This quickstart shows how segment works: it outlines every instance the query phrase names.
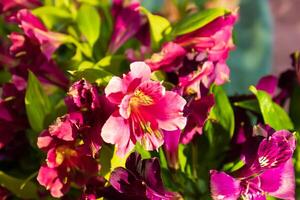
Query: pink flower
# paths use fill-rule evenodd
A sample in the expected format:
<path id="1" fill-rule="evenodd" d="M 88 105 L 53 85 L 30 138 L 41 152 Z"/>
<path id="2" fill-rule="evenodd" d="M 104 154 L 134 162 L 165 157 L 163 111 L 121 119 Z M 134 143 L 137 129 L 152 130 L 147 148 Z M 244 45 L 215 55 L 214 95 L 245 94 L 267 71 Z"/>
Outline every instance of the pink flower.
<path id="1" fill-rule="evenodd" d="M 18 33 L 14 32 L 9 35 L 9 39 L 11 40 L 12 44 L 9 49 L 11 54 L 16 57 L 16 61 L 15 66 L 10 64 L 11 69 L 11 73 L 16 74 L 27 80 L 28 69 L 30 69 L 41 81 L 57 85 L 63 88 L 66 88 L 68 84 L 68 80 L 63 72 L 56 64 L 53 60 L 47 58 L 42 51 L 39 43 L 33 39 L 32 39 L 25 35 Z"/>
<path id="2" fill-rule="evenodd" d="M 215 170 L 211 170 L 210 175 L 212 199 L 216 200 L 235 200 L 242 196 L 245 199 L 257 200 L 266 199 L 266 194 L 282 199 L 295 199 L 295 176 L 292 158 L 296 145 L 296 140 L 293 134 L 284 130 L 274 132 L 273 130 L 265 130 L 264 136 L 266 136 L 259 144 L 257 148 L 252 145 L 248 151 L 253 153 L 246 155 L 245 165 L 239 169 L 228 174 L 224 172 L 219 172 Z"/>
<path id="3" fill-rule="evenodd" d="M 141 16 L 137 8 L 141 5 L 137 2 L 133 2 L 128 5 L 129 6 L 124 6 L 122 1 L 116 0 L 114 0 L 113 3 L 112 9 L 112 13 L 114 18 L 114 26 L 112 35 L 111 40 L 109 46 L 109 52 L 114 53 L 129 39 L 138 33 L 142 26 L 142 21 Z"/>
<path id="4" fill-rule="evenodd" d="M 97 88 L 85 80 L 83 79 L 74 83 L 70 88 L 68 94 L 68 96 L 65 101 L 69 108 L 74 109 L 74 110 L 81 109 L 94 110 L 100 107 L 100 101 L 99 96 L 97 90 Z"/>
<path id="5" fill-rule="evenodd" d="M 78 127 L 74 127 L 78 121 L 79 114 L 72 113 L 74 115 L 68 115 L 63 118 L 67 118 L 63 121 L 60 120 L 53 125 L 47 130 L 43 131 L 38 138 L 38 147 L 47 153 L 46 163 L 40 168 L 37 179 L 41 185 L 45 186 L 50 192 L 53 197 L 60 197 L 69 190 L 71 182 L 75 182 L 79 186 L 85 185 L 89 178 L 97 174 L 99 166 L 96 160 L 92 157 L 92 153 L 88 154 L 84 146 L 89 145 L 84 138 L 76 137 L 75 136 L 80 134 L 79 132 L 80 128 L 78 123 Z"/>
<path id="6" fill-rule="evenodd" d="M 117 77 L 113 77 L 105 89 L 105 93 L 110 102 L 111 102 L 119 106 L 106 122 L 102 129 L 101 136 L 105 142 L 115 144 L 118 148 L 117 153 L 122 156 L 127 152 L 131 150 L 136 142 L 140 142 L 146 150 L 152 150 L 156 149 L 162 145 L 164 141 L 162 130 L 172 131 L 185 128 L 186 119 L 183 115 L 183 107 L 185 106 L 186 102 L 181 96 L 176 93 L 169 91 L 165 91 L 165 89 L 160 82 L 151 81 L 150 78 L 151 72 L 149 66 L 142 62 L 135 62 L 130 65 L 131 71 L 122 78 Z"/>
<path id="7" fill-rule="evenodd" d="M 16 16 L 16 17 L 12 19 L 17 22 L 20 26 L 24 32 L 25 35 L 40 46 L 41 51 L 46 57 L 49 60 L 55 51 L 63 42 L 66 36 L 60 33 L 59 33 L 48 31 L 47 29 L 38 18 L 33 15 L 29 10 L 23 9 L 18 12 Z"/>
<path id="8" fill-rule="evenodd" d="M 42 5 L 40 1 L 38 0 L 1 0 L 0 5 L 0 13 L 5 12 L 3 13 L 9 12 L 11 14 L 16 14 L 14 13 L 20 9 L 27 8 L 29 9 L 37 7 Z"/>
<path id="9" fill-rule="evenodd" d="M 153 54 L 151 58 L 145 61 L 151 68 L 151 70 L 163 70 L 167 72 L 174 72 L 178 74 L 179 78 L 179 87 L 183 90 L 184 94 L 196 93 L 197 93 L 200 98 L 200 83 L 208 89 L 212 83 L 220 86 L 229 80 L 230 71 L 226 63 L 226 59 L 228 58 L 229 51 L 233 49 L 234 45 L 232 39 L 232 32 L 233 26 L 237 19 L 237 15 L 234 11 L 233 13 L 219 17 L 208 24 L 194 31 L 177 37 L 171 42 L 164 44 L 160 52 Z"/>
<path id="10" fill-rule="evenodd" d="M 171 42 L 167 42 L 169 43 L 164 44 L 161 51 L 158 53 L 154 53 L 151 57 L 150 59 L 145 60 L 145 61 L 151 68 L 151 70 L 155 70 L 162 69 L 166 71 L 170 71 L 177 67 L 181 67 L 183 58 L 186 56 L 186 50 L 182 47 L 176 43 Z"/>

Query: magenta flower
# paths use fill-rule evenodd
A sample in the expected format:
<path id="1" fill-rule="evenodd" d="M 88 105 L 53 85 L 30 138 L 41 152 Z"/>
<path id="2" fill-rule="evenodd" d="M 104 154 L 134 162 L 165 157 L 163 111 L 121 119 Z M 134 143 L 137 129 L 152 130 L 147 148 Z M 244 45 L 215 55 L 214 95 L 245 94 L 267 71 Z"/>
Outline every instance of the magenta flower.
<path id="1" fill-rule="evenodd" d="M 133 2 L 126 6 L 123 5 L 123 1 L 118 0 L 114 0 L 113 3 L 112 9 L 112 13 L 114 18 L 114 26 L 112 35 L 111 40 L 109 46 L 109 51 L 110 53 L 114 53 L 130 38 L 137 34 L 142 25 L 141 15 L 140 14 L 138 8 L 141 5 L 137 2 Z"/>
<path id="2" fill-rule="evenodd" d="M 160 52 L 153 54 L 151 58 L 144 61 L 150 66 L 152 70 L 156 70 L 160 69 L 169 72 L 176 72 L 179 76 L 179 82 L 178 86 L 180 87 L 184 94 L 196 93 L 200 99 L 200 84 L 207 88 L 213 83 L 217 85 L 221 85 L 228 81 L 229 79 L 230 70 L 226 64 L 226 60 L 228 57 L 229 51 L 233 49 L 234 45 L 232 39 L 232 32 L 233 26 L 237 19 L 237 15 L 234 11 L 233 13 L 219 17 L 208 24 L 190 33 L 178 36 L 174 41 L 166 43 L 162 48 Z"/>
<path id="3" fill-rule="evenodd" d="M 202 129 L 206 121 L 208 116 L 211 109 L 214 105 L 214 99 L 213 95 L 208 95 L 196 100 L 192 100 L 186 107 L 185 113 L 187 113 L 187 124 L 182 134 L 180 139 L 181 143 L 186 144 L 188 144 L 194 137 L 197 133 L 201 135 L 202 133 Z"/>
<path id="4" fill-rule="evenodd" d="M 99 167 L 97 161 L 92 156 L 87 154 L 84 146 L 87 143 L 78 141 L 79 137 L 72 139 L 72 135 L 78 134 L 79 128 L 71 127 L 78 123 L 77 118 L 78 117 L 68 116 L 66 121 L 60 121 L 49 128 L 49 130 L 43 131 L 38 138 L 38 147 L 47 153 L 46 163 L 40 169 L 37 179 L 39 183 L 48 189 L 53 197 L 62 197 L 69 189 L 71 182 L 75 182 L 79 186 L 85 185 L 89 178 L 97 174 Z M 63 136 L 64 132 L 68 136 Z"/>
<path id="5" fill-rule="evenodd" d="M 130 65 L 131 71 L 122 78 L 117 77 L 113 77 L 105 89 L 105 93 L 110 102 L 118 105 L 118 109 L 111 115 L 104 125 L 102 129 L 101 135 L 104 141 L 108 143 L 115 144 L 118 148 L 117 153 L 122 156 L 127 152 L 131 150 L 136 142 L 140 142 L 146 150 L 152 150 L 156 149 L 162 145 L 164 141 L 162 131 L 163 130 L 171 131 L 179 129 L 183 129 L 186 123 L 186 119 L 183 115 L 183 108 L 187 102 L 179 95 L 170 91 L 165 91 L 165 89 L 160 82 L 150 81 L 151 70 L 144 62 L 135 62 Z"/>
<path id="6" fill-rule="evenodd" d="M 150 59 L 145 60 L 145 61 L 151 68 L 151 70 L 156 70 L 161 69 L 165 71 L 171 71 L 177 68 L 182 67 L 184 57 L 185 57 L 187 52 L 186 51 L 183 47 L 176 43 L 172 42 L 167 42 L 169 43 L 164 44 L 160 52 L 158 53 L 154 53 L 151 57 Z"/>
<path id="7" fill-rule="evenodd" d="M 69 190 L 71 182 L 77 184 L 79 187 L 86 188 L 97 174 L 99 170 L 99 165 L 96 159 L 102 144 L 102 140 L 100 134 L 101 128 L 112 112 L 112 105 L 107 102 L 106 98 L 98 94 L 97 87 L 84 80 L 79 80 L 72 85 L 69 90 L 68 95 L 65 99 L 66 104 L 69 112 L 63 116 L 57 118 L 55 122 L 42 132 L 38 138 L 37 146 L 47 154 L 46 162 L 40 169 L 38 177 L 39 183 L 47 188 L 53 197 L 61 197 Z M 95 188 L 92 188 L 84 194 L 93 196 L 93 192 Z"/>
<path id="8" fill-rule="evenodd" d="M 9 12 L 9 14 L 15 14 L 19 9 L 28 8 L 26 9 L 31 9 L 42 5 L 40 1 L 38 0 L 1 0 L 0 5 L 0 13 L 5 13 Z"/>
<path id="9" fill-rule="evenodd" d="M 100 98 L 96 87 L 86 81 L 87 80 L 82 79 L 74 83 L 70 88 L 68 94 L 68 96 L 65 101 L 69 108 L 73 108 L 73 110 L 82 110 L 80 109 L 94 110 L 100 107 Z"/>
<path id="10" fill-rule="evenodd" d="M 20 138 L 22 134 L 25 134 L 24 130 L 29 127 L 28 123 L 25 109 L 25 105 L 24 101 L 25 95 L 26 84 L 25 80 L 17 76 L 12 75 L 12 83 L 7 83 L 3 85 L 1 89 L 2 93 L 0 99 L 0 150 L 4 147 L 15 138 L 19 135 Z"/>
<path id="11" fill-rule="evenodd" d="M 57 85 L 63 88 L 66 88 L 68 84 L 68 80 L 64 74 L 55 63 L 52 59 L 48 60 L 44 54 L 41 51 L 40 45 L 36 43 L 36 41 L 31 39 L 25 35 L 13 32 L 9 35 L 12 45 L 10 48 L 10 52 L 16 59 L 16 64 L 9 66 L 11 73 L 22 77 L 27 80 L 28 68 L 35 74 L 36 74 L 41 81 Z"/>
<path id="12" fill-rule="evenodd" d="M 25 35 L 33 42 L 39 45 L 41 51 L 49 61 L 52 55 L 55 51 L 64 41 L 66 36 L 60 33 L 52 32 L 47 30 L 47 28 L 43 25 L 39 19 L 32 14 L 29 10 L 23 9 L 18 12 L 16 16 L 13 20 L 17 22 L 24 32 Z"/>
<path id="13" fill-rule="evenodd" d="M 287 131 L 281 130 L 283 131 L 278 131 L 268 136 L 261 141 L 257 149 L 256 156 L 251 155 L 245 158 L 246 163 L 242 168 L 229 174 L 222 172 L 218 172 L 214 170 L 211 171 L 211 190 L 213 199 L 235 200 L 241 197 L 245 199 L 257 200 L 266 199 L 266 195 L 270 195 L 282 199 L 295 199 L 294 195 L 295 189 L 295 180 L 292 160 L 292 156 L 295 149 L 295 138 L 293 134 Z"/>
<path id="14" fill-rule="evenodd" d="M 178 150 L 181 134 L 181 130 L 178 129 L 174 131 L 164 131 L 164 146 L 163 144 L 164 150 L 164 154 L 165 154 L 168 165 L 169 168 L 174 169 L 179 169 L 180 165 L 179 164 Z"/>
<path id="15" fill-rule="evenodd" d="M 128 199 L 159 200 L 171 200 L 180 199 L 180 196 L 176 193 L 170 192 L 165 190 L 161 177 L 159 160 L 157 158 L 145 159 L 142 160 L 140 155 L 134 151 L 128 158 L 126 162 L 126 168 L 120 167 L 116 168 L 111 174 L 109 181 L 112 186 L 117 192 L 112 199 Z"/>

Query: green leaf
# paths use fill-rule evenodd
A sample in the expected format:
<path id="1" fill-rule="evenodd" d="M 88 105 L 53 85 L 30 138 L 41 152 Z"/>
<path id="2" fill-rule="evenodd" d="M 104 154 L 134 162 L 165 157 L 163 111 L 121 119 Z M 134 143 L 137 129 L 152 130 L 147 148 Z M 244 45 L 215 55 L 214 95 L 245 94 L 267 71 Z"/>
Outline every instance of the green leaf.
<path id="1" fill-rule="evenodd" d="M 0 172 L 0 185 L 4 187 L 18 197 L 22 199 L 39 199 L 37 195 L 37 186 L 33 183 L 31 181 L 19 179 L 8 175 L 1 171 Z"/>
<path id="2" fill-rule="evenodd" d="M 149 11 L 142 7 L 141 10 L 147 17 L 150 25 L 151 41 L 151 47 L 156 50 L 159 48 L 165 36 L 166 35 L 171 32 L 171 25 L 169 21 L 165 18 L 161 16 L 151 14 Z"/>
<path id="3" fill-rule="evenodd" d="M 231 138 L 233 136 L 235 123 L 234 120 L 234 115 L 232 107 L 226 94 L 223 88 L 219 86 L 215 86 L 211 89 L 214 95 L 215 100 L 215 104 L 211 111 L 209 118 L 210 119 L 217 121 L 229 134 Z"/>
<path id="4" fill-rule="evenodd" d="M 27 115 L 30 124 L 32 129 L 36 132 L 38 133 L 44 129 L 44 122 L 48 114 L 52 111 L 51 104 L 40 83 L 33 73 L 29 71 L 28 83 L 25 98 L 25 103 Z"/>
<path id="5" fill-rule="evenodd" d="M 88 81 L 93 83 L 94 82 L 99 85 L 105 86 L 106 85 L 107 85 L 111 78 L 112 78 L 113 74 L 101 68 L 94 65 L 92 66 L 84 66 L 86 67 L 81 66 L 81 70 L 71 71 L 69 71 L 75 78 L 77 80 L 84 78 Z"/>
<path id="6" fill-rule="evenodd" d="M 260 113 L 260 110 L 259 105 L 257 100 L 256 99 L 254 100 L 248 100 L 237 102 L 234 103 L 235 106 L 243 108 L 257 113 Z"/>
<path id="7" fill-rule="evenodd" d="M 269 94 L 264 91 L 260 90 L 257 90 L 254 86 L 250 86 L 250 88 L 249 88 L 252 93 L 256 95 L 263 118 L 265 123 L 269 125 L 276 130 L 286 129 L 291 130 L 294 128 L 290 118 L 284 110 L 283 108 L 282 108 L 277 104 L 273 102 L 271 96 L 270 98 Z"/>
<path id="8" fill-rule="evenodd" d="M 134 151 L 138 152 L 141 156 L 143 160 L 144 159 L 148 159 L 151 158 L 151 153 L 143 148 L 141 144 L 140 143 L 136 143 L 135 148 L 134 146 Z"/>
<path id="9" fill-rule="evenodd" d="M 290 103 L 290 107 L 289 110 L 290 116 L 293 122 L 296 129 L 299 130 L 300 130 L 300 120 L 299 122 L 300 116 L 300 105 L 299 101 L 300 97 L 300 88 L 299 86 L 295 86 L 293 91 Z"/>
<path id="10" fill-rule="evenodd" d="M 184 18 L 178 23 L 177 23 L 173 29 L 173 31 L 172 35 L 176 36 L 185 34 L 196 30 L 206 25 L 211 22 L 217 18 L 226 14 L 227 12 L 225 9 L 221 8 L 213 8 L 215 9 L 210 9 L 198 12 L 194 14 L 188 16 Z"/>
<path id="11" fill-rule="evenodd" d="M 57 7 L 51 6 L 43 6 L 37 8 L 32 11 L 34 15 L 35 15 L 42 19 L 42 20 L 46 26 L 50 29 L 51 29 L 56 25 L 61 25 L 62 23 L 66 24 L 67 22 L 71 22 L 73 19 L 71 13 L 69 12 L 65 9 Z"/>
<path id="12" fill-rule="evenodd" d="M 164 71 L 160 70 L 157 70 L 151 73 L 151 79 L 155 81 L 162 81 L 166 80 L 166 73 Z"/>
<path id="13" fill-rule="evenodd" d="M 121 69 L 122 65 L 121 64 L 125 59 L 124 55 L 109 55 L 107 56 L 106 56 L 96 63 L 96 67 L 97 66 L 100 68 L 102 68 L 109 72 L 110 72 L 116 75 L 121 75 L 123 70 Z"/>
<path id="14" fill-rule="evenodd" d="M 91 47 L 93 47 L 93 46 L 97 40 L 100 34 L 101 19 L 97 11 L 94 7 L 84 4 L 80 7 L 80 8 L 77 15 L 77 21 L 79 29 L 86 38 Z"/>
<path id="15" fill-rule="evenodd" d="M 11 79 L 11 75 L 8 71 L 4 70 L 1 70 L 0 73 L 0 84 L 6 83 Z"/>

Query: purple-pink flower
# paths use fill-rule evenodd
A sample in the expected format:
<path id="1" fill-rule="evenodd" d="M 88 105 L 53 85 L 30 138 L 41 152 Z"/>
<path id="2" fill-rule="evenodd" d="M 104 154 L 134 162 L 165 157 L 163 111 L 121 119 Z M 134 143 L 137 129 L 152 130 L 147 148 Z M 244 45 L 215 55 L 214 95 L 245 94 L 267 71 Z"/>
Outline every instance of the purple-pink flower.
<path id="1" fill-rule="evenodd" d="M 135 62 L 130 65 L 130 72 L 121 78 L 117 77 L 113 77 L 105 89 L 106 96 L 110 101 L 118 106 L 114 113 L 109 118 L 104 125 L 102 129 L 101 136 L 105 142 L 115 144 L 117 148 L 117 153 L 122 156 L 127 152 L 131 150 L 136 142 L 140 142 L 146 150 L 155 150 L 163 144 L 164 140 L 162 130 L 171 131 L 184 128 L 186 123 L 186 119 L 183 115 L 183 109 L 186 103 L 186 102 L 181 96 L 174 92 L 167 91 L 161 83 L 150 80 L 151 72 L 149 66 L 142 62 Z"/>
<path id="2" fill-rule="evenodd" d="M 60 33 L 54 32 L 49 31 L 38 18 L 33 15 L 30 11 L 26 9 L 21 9 L 17 14 L 13 21 L 17 22 L 24 32 L 25 35 L 40 46 L 41 51 L 46 57 L 49 60 L 54 52 L 63 42 L 66 36 Z"/>
<path id="3" fill-rule="evenodd" d="M 116 168 L 111 174 L 109 181 L 112 187 L 118 192 L 112 196 L 116 197 L 110 199 L 123 199 L 162 200 L 171 200 L 180 199 L 179 194 L 172 192 L 167 191 L 164 187 L 161 177 L 160 166 L 158 158 L 145 159 L 141 159 L 141 157 L 138 153 L 134 152 L 128 158 L 126 162 L 126 168 L 120 167 Z"/>
<path id="4" fill-rule="evenodd" d="M 99 95 L 97 91 L 97 88 L 85 80 L 83 79 L 74 83 L 69 89 L 68 95 L 65 100 L 66 104 L 67 104 L 69 109 L 76 110 L 80 110 L 84 109 L 89 110 L 95 110 L 100 107 L 100 99 Z"/>
<path id="5" fill-rule="evenodd" d="M 232 32 L 233 26 L 237 19 L 237 15 L 234 11 L 233 13 L 222 16 L 218 18 L 206 25 L 190 33 L 178 36 L 174 41 L 164 44 L 160 52 L 153 54 L 151 58 L 145 61 L 151 68 L 152 70 L 156 70 L 160 69 L 169 72 L 173 71 L 178 72 L 179 78 L 179 85 L 185 93 L 191 93 L 191 91 L 198 94 L 200 97 L 199 85 L 202 84 L 207 88 L 213 83 L 220 86 L 229 80 L 230 71 L 226 63 L 226 59 L 228 58 L 229 51 L 233 49 L 234 45 L 232 39 Z"/>
<path id="6" fill-rule="evenodd" d="M 30 69 L 41 81 L 57 85 L 63 88 L 66 88 L 69 82 L 64 73 L 56 64 L 51 58 L 54 52 L 63 42 L 65 38 L 64 34 L 48 31 L 47 29 L 38 18 L 33 15 L 29 10 L 23 9 L 17 12 L 15 16 L 11 17 L 11 21 L 13 21 L 17 23 L 23 31 L 23 33 L 12 32 L 9 36 L 9 38 L 13 44 L 10 47 L 10 54 L 15 57 L 16 62 L 9 66 L 10 68 L 10 72 L 17 75 L 27 79 L 28 69 Z"/>
<path id="7" fill-rule="evenodd" d="M 109 51 L 110 53 L 114 53 L 129 39 L 138 33 L 138 32 L 142 27 L 143 24 L 141 15 L 139 12 L 138 7 L 141 5 L 137 2 L 133 2 L 129 3 L 130 4 L 126 6 L 124 2 L 120 0 L 113 0 L 112 13 L 112 14 L 114 18 L 114 26 L 112 35 L 109 46 Z"/>
<path id="8" fill-rule="evenodd" d="M 18 10 L 26 8 L 27 9 L 31 9 L 42 5 L 43 4 L 39 1 L 41 0 L 1 0 L 0 3 L 0 14 L 3 13 L 7 14 L 8 12 L 8 16 L 11 16 L 15 14 Z"/>
<path id="9" fill-rule="evenodd" d="M 4 147 L 11 141 L 19 135 L 19 137 L 25 133 L 25 129 L 29 126 L 27 119 L 25 108 L 25 104 L 24 100 L 25 96 L 26 83 L 25 80 L 17 76 L 12 76 L 11 83 L 7 83 L 3 85 L 1 89 L 2 93 L 0 99 L 0 150 Z"/>
<path id="10" fill-rule="evenodd" d="M 38 178 L 39 183 L 47 188 L 53 197 L 62 197 L 69 189 L 71 183 L 75 183 L 79 186 L 82 187 L 89 183 L 90 180 L 97 175 L 100 166 L 96 160 L 102 144 L 102 140 L 99 134 L 103 124 L 111 113 L 110 110 L 110 104 L 102 97 L 98 94 L 98 88 L 85 80 L 79 80 L 72 85 L 69 90 L 68 95 L 65 99 L 66 104 L 69 112 L 63 116 L 57 118 L 55 122 L 42 132 L 38 138 L 37 144 L 40 149 L 44 151 L 47 155 L 46 163 L 42 165 L 39 171 Z"/>
<path id="11" fill-rule="evenodd" d="M 50 126 L 48 130 L 43 131 L 38 138 L 38 147 L 47 153 L 46 163 L 41 166 L 37 179 L 41 185 L 45 186 L 50 192 L 53 197 L 60 197 L 69 190 L 71 182 L 75 182 L 77 185 L 82 186 L 88 181 L 89 177 L 96 175 L 99 169 L 99 166 L 97 162 L 93 157 L 91 152 L 88 154 L 85 147 L 86 143 L 85 139 L 80 139 L 79 134 L 80 129 L 83 125 L 83 119 L 81 113 L 72 113 L 57 119 L 57 120 L 54 124 Z"/>
<path id="12" fill-rule="evenodd" d="M 240 197 L 251 200 L 259 200 L 266 199 L 266 195 L 268 195 L 283 199 L 295 199 L 295 184 L 294 171 L 292 159 L 292 156 L 296 146 L 295 136 L 288 131 L 282 130 L 283 131 L 278 131 L 268 135 L 268 131 L 264 131 L 265 137 L 260 143 L 256 151 L 256 155 L 250 154 L 245 154 L 245 165 L 241 168 L 230 173 L 220 172 L 211 169 L 211 188 L 212 198 L 216 200 L 234 200 Z M 253 149 L 249 149 L 253 154 Z"/>

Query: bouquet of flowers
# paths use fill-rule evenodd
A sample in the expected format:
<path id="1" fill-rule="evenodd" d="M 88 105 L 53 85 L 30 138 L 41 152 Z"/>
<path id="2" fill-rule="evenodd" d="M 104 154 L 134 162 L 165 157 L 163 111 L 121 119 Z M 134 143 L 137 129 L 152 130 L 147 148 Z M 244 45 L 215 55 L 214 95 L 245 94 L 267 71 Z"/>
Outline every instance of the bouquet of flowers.
<path id="1" fill-rule="evenodd" d="M 180 16 L 177 20 L 165 13 L 152 13 L 137 1 L 106 0 L 0 0 L 0 7 L 0 151 L 0 199 L 105 199 L 109 200 L 134 199 L 168 200 L 179 199 L 195 200 L 200 199 L 229 200 L 300 199 L 300 193 L 295 186 L 300 184 L 300 152 L 296 142 L 300 125 L 300 52 L 291 54 L 292 67 L 278 77 L 271 75 L 262 77 L 257 84 L 249 87 L 249 93 L 228 96 L 222 86 L 230 80 L 230 67 L 225 63 L 234 47 L 233 28 L 239 17 L 238 10 L 229 10 L 221 8 L 202 9 L 175 1 L 174 5 Z"/>

